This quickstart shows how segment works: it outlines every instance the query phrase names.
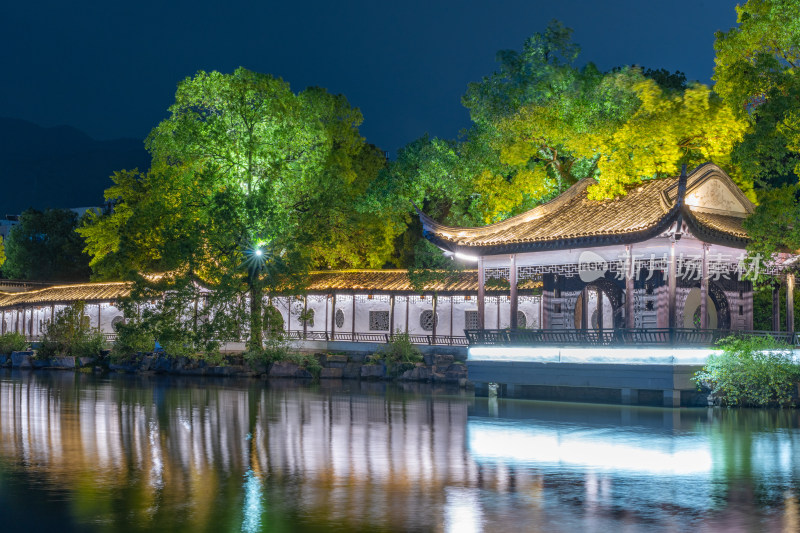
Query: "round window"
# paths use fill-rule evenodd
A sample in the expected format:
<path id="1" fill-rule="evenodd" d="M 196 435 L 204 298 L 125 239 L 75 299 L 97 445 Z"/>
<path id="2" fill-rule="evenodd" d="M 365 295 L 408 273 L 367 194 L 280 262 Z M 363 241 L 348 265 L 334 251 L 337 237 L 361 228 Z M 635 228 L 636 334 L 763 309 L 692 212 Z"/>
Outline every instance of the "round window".
<path id="1" fill-rule="evenodd" d="M 434 317 L 433 310 L 426 310 L 421 313 L 420 318 L 420 327 L 425 331 L 432 331 L 434 326 L 434 322 L 438 327 L 438 316 Z"/>

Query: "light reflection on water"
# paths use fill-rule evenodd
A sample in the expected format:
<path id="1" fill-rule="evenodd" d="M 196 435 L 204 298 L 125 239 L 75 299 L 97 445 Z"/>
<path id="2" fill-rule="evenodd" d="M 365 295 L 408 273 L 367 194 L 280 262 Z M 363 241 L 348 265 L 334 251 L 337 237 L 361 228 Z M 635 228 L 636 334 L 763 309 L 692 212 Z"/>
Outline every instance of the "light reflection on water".
<path id="1" fill-rule="evenodd" d="M 494 400 L 423 386 L 394 387 L 379 383 L 325 383 L 313 385 L 279 382 L 90 376 L 65 372 L 24 374 L 0 372 L 0 501 L 4 502 L 3 531 L 53 530 L 66 531 L 399 531 L 602 531 L 613 530 L 800 531 L 798 480 L 800 476 L 800 418 L 795 411 L 685 410 Z"/>

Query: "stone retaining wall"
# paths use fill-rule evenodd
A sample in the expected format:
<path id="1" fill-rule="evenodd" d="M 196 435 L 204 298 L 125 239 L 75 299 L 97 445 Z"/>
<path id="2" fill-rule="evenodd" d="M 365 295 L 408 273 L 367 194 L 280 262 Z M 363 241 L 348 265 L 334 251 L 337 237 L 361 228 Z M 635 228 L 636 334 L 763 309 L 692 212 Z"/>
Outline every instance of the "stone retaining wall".
<path id="1" fill-rule="evenodd" d="M 123 363 L 112 363 L 106 357 L 98 358 L 55 357 L 39 359 L 34 351 L 13 352 L 10 356 L 0 356 L 0 365 L 17 369 L 69 369 L 91 368 L 97 371 L 107 371 L 137 374 L 159 374 L 209 376 L 226 376 L 276 378 L 300 378 L 313 379 L 312 370 L 290 361 L 280 361 L 266 365 L 249 365 L 239 357 L 228 357 L 226 363 L 221 365 L 210 365 L 206 361 L 183 357 L 171 357 L 162 353 L 142 353 Z M 449 354 L 424 354 L 424 362 L 387 364 L 382 361 L 367 361 L 365 353 L 345 354 L 313 354 L 319 365 L 319 379 L 392 380 L 457 384 L 463 387 L 467 386 L 467 366 Z"/>

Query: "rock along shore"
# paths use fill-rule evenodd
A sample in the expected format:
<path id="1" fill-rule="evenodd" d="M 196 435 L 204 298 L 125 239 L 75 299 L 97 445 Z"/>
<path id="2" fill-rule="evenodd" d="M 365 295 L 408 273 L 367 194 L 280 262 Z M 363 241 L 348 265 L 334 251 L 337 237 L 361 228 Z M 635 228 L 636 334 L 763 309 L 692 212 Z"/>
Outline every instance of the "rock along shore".
<path id="1" fill-rule="evenodd" d="M 105 371 L 135 374 L 162 374 L 196 376 L 227 376 L 265 378 L 348 379 L 371 380 L 396 380 L 401 381 L 456 384 L 462 387 L 469 386 L 466 364 L 447 354 L 425 355 L 422 363 L 387 363 L 383 361 L 367 361 L 364 354 L 333 354 L 319 353 L 312 356 L 318 364 L 311 367 L 288 360 L 265 364 L 250 365 L 239 355 L 228 355 L 222 364 L 210 364 L 205 360 L 186 357 L 172 357 L 162 352 L 154 353 L 140 353 L 123 362 L 112 362 L 106 354 L 99 357 L 60 357 L 38 358 L 35 351 L 24 351 L 0 356 L 0 367 L 34 370 L 38 369 L 87 370 L 100 372 Z"/>

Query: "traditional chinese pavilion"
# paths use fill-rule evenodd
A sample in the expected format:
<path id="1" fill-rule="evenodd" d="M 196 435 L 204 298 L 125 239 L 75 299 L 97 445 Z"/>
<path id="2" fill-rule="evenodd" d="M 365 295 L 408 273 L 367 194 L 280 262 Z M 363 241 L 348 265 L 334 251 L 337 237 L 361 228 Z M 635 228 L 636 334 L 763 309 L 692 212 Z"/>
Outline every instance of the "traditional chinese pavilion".
<path id="1" fill-rule="evenodd" d="M 729 176 L 716 165 L 708 163 L 678 177 L 646 181 L 622 197 L 604 201 L 589 200 L 586 193 L 593 180 L 587 177 L 552 201 L 504 221 L 486 226 L 468 228 L 444 226 L 420 212 L 424 235 L 447 254 L 478 264 L 477 324 L 467 332 L 471 344 L 558 342 L 575 343 L 709 343 L 731 331 L 753 330 L 753 295 L 750 277 L 757 271 L 780 275 L 781 266 L 744 258 L 748 237 L 742 222 L 755 208 Z M 524 280 L 542 281 L 542 305 L 538 331 L 521 330 L 517 286 Z M 482 289 L 491 277 L 509 281 L 508 323 L 491 320 L 486 311 L 490 306 Z M 788 290 L 787 330 L 794 331 L 792 290 Z M 779 330 L 777 301 L 775 297 L 773 329 Z M 791 273 L 782 277 L 791 288 L 795 284 Z"/>

